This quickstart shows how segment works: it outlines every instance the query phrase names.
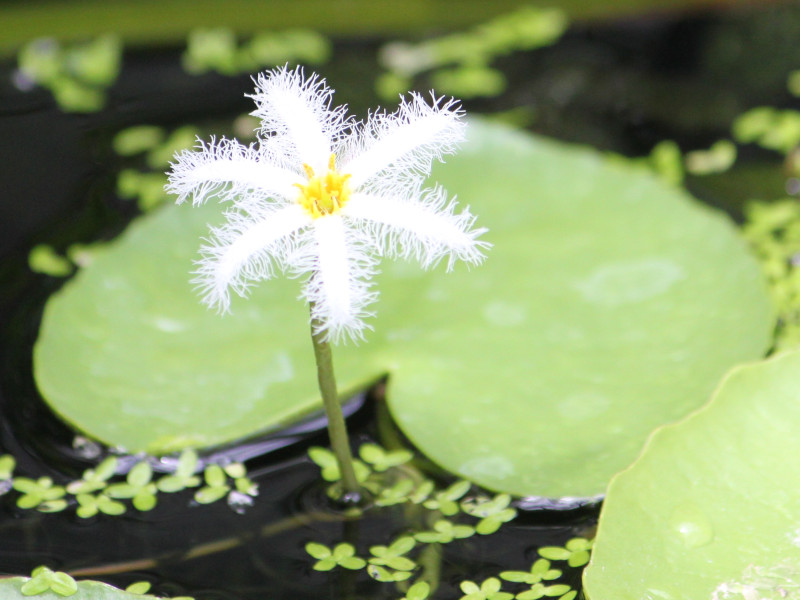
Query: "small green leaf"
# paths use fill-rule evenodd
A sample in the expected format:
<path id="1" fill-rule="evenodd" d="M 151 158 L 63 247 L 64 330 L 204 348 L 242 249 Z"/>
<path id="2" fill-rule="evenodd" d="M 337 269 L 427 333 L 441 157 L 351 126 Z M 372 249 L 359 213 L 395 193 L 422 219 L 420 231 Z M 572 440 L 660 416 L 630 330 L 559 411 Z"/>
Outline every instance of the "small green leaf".
<path id="1" fill-rule="evenodd" d="M 415 540 L 410 536 L 402 536 L 396 540 L 391 544 L 389 548 L 392 553 L 396 555 L 400 555 L 404 554 L 408 552 L 414 548 L 416 544 Z"/>
<path id="2" fill-rule="evenodd" d="M 590 558 L 590 552 L 583 550 L 573 552 L 567 561 L 570 567 L 580 567 L 585 565 L 589 562 Z"/>
<path id="3" fill-rule="evenodd" d="M 365 560 L 359 557 L 352 556 L 350 557 L 346 557 L 339 560 L 338 563 L 341 567 L 351 570 L 358 570 L 363 568 L 368 564 Z"/>
<path id="4" fill-rule="evenodd" d="M 67 508 L 68 504 L 67 500 L 61 499 L 54 500 L 50 500 L 42 502 L 37 508 L 37 511 L 45 513 L 53 513 L 60 512 Z"/>
<path id="5" fill-rule="evenodd" d="M 124 590 L 127 592 L 133 594 L 142 595 L 147 593 L 151 588 L 150 582 L 146 581 L 139 581 L 131 584 Z"/>
<path id="6" fill-rule="evenodd" d="M 15 459 L 12 455 L 6 454 L 1 456 L 0 457 L 0 481 L 4 481 L 12 478 L 16 463 Z"/>
<path id="7" fill-rule="evenodd" d="M 313 542 L 310 542 L 305 545 L 306 552 L 314 558 L 320 560 L 331 557 L 331 550 L 326 546 L 322 544 Z"/>
<path id="8" fill-rule="evenodd" d="M 153 490 L 143 490 L 132 498 L 132 503 L 135 509 L 142 512 L 146 512 L 151 510 L 157 505 L 157 498 Z"/>
<path id="9" fill-rule="evenodd" d="M 175 474 L 177 477 L 188 478 L 192 476 L 197 469 L 198 461 L 197 453 L 191 449 L 186 449 L 181 454 L 178 461 Z"/>
<path id="10" fill-rule="evenodd" d="M 219 500 L 227 495 L 231 486 L 223 485 L 224 486 L 204 487 L 197 491 L 194 496 L 195 501 L 201 504 L 210 504 Z"/>
<path id="11" fill-rule="evenodd" d="M 35 272 L 55 277 L 64 277 L 70 274 L 73 270 L 73 265 L 69 260 L 58 254 L 50 245 L 41 244 L 36 246 L 30 251 L 28 259 L 30 269 Z"/>
<path id="12" fill-rule="evenodd" d="M 430 593 L 430 585 L 425 581 L 420 580 L 411 585 L 406 594 L 405 600 L 426 600 Z"/>
<path id="13" fill-rule="evenodd" d="M 31 578 L 22 586 L 21 591 L 23 595 L 28 596 L 40 595 L 50 589 L 50 578 L 40 574 Z"/>
<path id="14" fill-rule="evenodd" d="M 44 500 L 36 493 L 30 493 L 22 496 L 17 499 L 16 504 L 19 508 L 24 509 L 31 509 L 35 507 L 40 504 Z"/>
<path id="15" fill-rule="evenodd" d="M 123 499 L 135 497 L 139 492 L 139 488 L 128 483 L 118 483 L 116 484 L 112 484 L 105 488 L 105 494 L 113 498 L 121 498 Z"/>
<path id="16" fill-rule="evenodd" d="M 185 478 L 174 475 L 169 475 L 161 478 L 156 483 L 158 490 L 167 493 L 173 493 L 181 491 L 187 487 Z"/>
<path id="17" fill-rule="evenodd" d="M 565 548 L 549 546 L 547 547 L 542 547 L 538 549 L 538 554 L 544 558 L 551 560 L 568 560 L 571 555 L 571 552 Z"/>
<path id="18" fill-rule="evenodd" d="M 50 578 L 50 589 L 57 594 L 61 596 L 70 596 L 75 594 L 78 590 L 77 582 L 70 576 L 63 572 L 54 572 Z"/>
<path id="19" fill-rule="evenodd" d="M 355 548 L 352 544 L 346 543 L 339 543 L 333 548 L 332 553 L 333 558 L 337 559 L 337 560 L 345 558 L 354 556 L 355 552 Z"/>
<path id="20" fill-rule="evenodd" d="M 336 465 L 336 458 L 332 451 L 321 447 L 311 446 L 307 452 L 310 459 L 321 468 L 324 468 Z"/>
<path id="21" fill-rule="evenodd" d="M 126 509 L 125 505 L 104 495 L 99 495 L 97 498 L 97 508 L 106 515 L 117 516 L 125 513 Z"/>
<path id="22" fill-rule="evenodd" d="M 471 483 L 465 480 L 461 480 L 448 487 L 442 494 L 445 499 L 454 501 L 459 499 L 467 493 L 471 487 Z"/>
<path id="23" fill-rule="evenodd" d="M 550 597 L 560 596 L 567 593 L 571 590 L 571 586 L 564 584 L 553 584 L 555 585 L 546 586 L 544 591 L 544 595 Z"/>
<path id="24" fill-rule="evenodd" d="M 34 480 L 24 477 L 16 477 L 13 482 L 13 488 L 17 491 L 21 493 L 26 494 L 32 493 L 38 491 L 40 486 Z"/>
<path id="25" fill-rule="evenodd" d="M 112 144 L 114 151 L 118 154 L 124 156 L 129 156 L 141 153 L 151 149 L 160 143 L 164 140 L 165 133 L 163 129 L 159 127 L 150 125 L 142 125 L 127 128 L 121 131 L 114 137 Z"/>
<path id="26" fill-rule="evenodd" d="M 459 586 L 464 594 L 471 594 L 475 593 L 480 592 L 480 588 L 474 581 L 466 580 L 461 582 Z"/>
<path id="27" fill-rule="evenodd" d="M 332 558 L 326 558 L 320 560 L 314 564 L 312 568 L 317 571 L 330 571 L 338 565 L 337 561 Z"/>
<path id="28" fill-rule="evenodd" d="M 151 481 L 153 473 L 152 468 L 147 461 L 143 461 L 136 464 L 129 472 L 127 476 L 127 480 L 130 485 L 140 488 L 146 485 Z"/>
<path id="29" fill-rule="evenodd" d="M 228 476 L 234 479 L 242 479 L 246 477 L 247 473 L 246 468 L 244 464 L 239 462 L 234 462 L 236 463 L 231 463 L 224 466 L 223 469 Z"/>
<path id="30" fill-rule="evenodd" d="M 226 474 L 220 466 L 215 464 L 211 464 L 206 467 L 204 471 L 204 478 L 208 487 L 220 487 L 225 485 L 226 481 Z"/>
<path id="31" fill-rule="evenodd" d="M 361 445 L 358 452 L 360 457 L 363 461 L 374 465 L 383 461 L 386 455 L 386 453 L 383 448 L 375 444 L 367 443 Z"/>
<path id="32" fill-rule="evenodd" d="M 367 572 L 370 577 L 375 580 L 382 582 L 390 582 L 394 581 L 393 574 L 387 569 L 381 566 L 373 564 L 369 564 L 367 567 Z"/>

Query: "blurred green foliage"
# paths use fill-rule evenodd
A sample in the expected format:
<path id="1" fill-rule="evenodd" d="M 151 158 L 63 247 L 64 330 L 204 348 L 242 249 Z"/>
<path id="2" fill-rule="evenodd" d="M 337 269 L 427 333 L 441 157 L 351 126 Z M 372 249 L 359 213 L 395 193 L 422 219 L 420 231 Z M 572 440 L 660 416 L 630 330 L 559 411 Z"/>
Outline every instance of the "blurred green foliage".
<path id="1" fill-rule="evenodd" d="M 466 31 L 429 39 L 417 43 L 393 42 L 384 46 L 378 58 L 387 71 L 376 82 L 377 91 L 383 98 L 392 98 L 413 88 L 414 78 L 428 71 L 431 82 L 438 92 L 454 95 L 462 99 L 483 96 L 496 96 L 505 91 L 507 82 L 502 72 L 490 66 L 499 57 L 552 44 L 558 40 L 568 26 L 568 18 L 562 10 L 546 9 L 526 6 L 495 18 Z"/>
<path id="2" fill-rule="evenodd" d="M 122 46 L 120 39 L 116 35 L 107 34 L 87 42 L 68 45 L 63 45 L 54 39 L 46 38 L 35 39 L 22 47 L 18 55 L 18 85 L 23 88 L 38 85 L 50 90 L 59 106 L 66 112 L 93 112 L 103 108 L 106 101 L 105 89 L 113 84 L 117 77 L 121 68 Z"/>

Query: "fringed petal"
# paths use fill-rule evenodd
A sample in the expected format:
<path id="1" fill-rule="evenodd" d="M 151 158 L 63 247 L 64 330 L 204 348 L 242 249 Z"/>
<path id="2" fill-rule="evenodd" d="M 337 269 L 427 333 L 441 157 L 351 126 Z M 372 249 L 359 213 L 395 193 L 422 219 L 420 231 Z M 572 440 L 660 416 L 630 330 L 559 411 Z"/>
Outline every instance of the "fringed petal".
<path id="1" fill-rule="evenodd" d="M 242 196 L 251 191 L 256 191 L 261 195 L 273 195 L 284 198 L 295 193 L 294 184 L 301 180 L 301 176 L 273 160 L 268 146 L 259 147 L 242 145 L 235 140 L 222 139 L 218 140 L 212 139 L 208 144 L 199 140 L 196 150 L 186 150 L 177 155 L 168 174 L 169 181 L 165 190 L 178 196 L 177 202 L 181 203 L 190 198 L 195 206 L 216 195 L 225 200 Z"/>
<path id="2" fill-rule="evenodd" d="M 425 269 L 435 264 L 447 256 L 449 271 L 457 259 L 472 264 L 479 264 L 485 257 L 483 253 L 491 244 L 477 239 L 488 230 L 484 228 L 475 228 L 475 216 L 470 213 L 468 207 L 456 214 L 456 200 L 449 200 L 444 189 L 438 187 L 423 191 L 419 199 L 408 199 L 360 194 L 354 194 L 341 213 L 347 220 L 353 220 L 376 245 L 377 251 L 382 255 L 394 257 L 415 257 Z"/>

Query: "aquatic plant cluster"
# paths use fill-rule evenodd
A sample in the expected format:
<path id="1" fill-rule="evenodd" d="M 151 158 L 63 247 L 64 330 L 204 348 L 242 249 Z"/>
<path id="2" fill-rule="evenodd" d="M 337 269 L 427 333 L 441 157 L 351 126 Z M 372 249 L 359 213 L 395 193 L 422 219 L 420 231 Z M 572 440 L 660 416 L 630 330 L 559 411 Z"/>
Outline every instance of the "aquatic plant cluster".
<path id="1" fill-rule="evenodd" d="M 290 305 L 299 296 L 275 282 L 277 272 L 302 280 L 299 298 L 310 310 L 311 341 L 333 449 L 312 446 L 306 460 L 318 465 L 332 509 L 346 522 L 396 509 L 408 517 L 403 527 L 379 542 L 310 535 L 303 540 L 309 572 L 355 574 L 360 581 L 384 583 L 384 597 L 425 600 L 448 588 L 465 600 L 574 600 L 579 592 L 572 569 L 584 569 L 584 593 L 590 599 L 703 597 L 747 600 L 800 597 L 796 469 L 784 459 L 796 453 L 792 432 L 800 423 L 792 393 L 798 383 L 800 326 L 800 167 L 800 110 L 769 107 L 750 108 L 733 123 L 730 136 L 687 151 L 671 140 L 660 141 L 646 157 L 633 159 L 564 147 L 476 119 L 467 130 L 464 109 L 453 98 L 409 92 L 395 113 L 377 110 L 360 122 L 335 105 L 325 80 L 294 63 L 323 64 L 334 50 L 325 37 L 304 29 L 242 37 L 220 28 L 191 33 L 181 63 L 186 72 L 231 75 L 272 67 L 254 78 L 256 111 L 222 127 L 134 125 L 115 134 L 112 148 L 121 161 L 116 193 L 155 215 L 131 226 L 119 243 L 76 244 L 64 252 L 40 243 L 28 255 L 30 270 L 56 277 L 77 276 L 49 303 L 34 360 L 43 396 L 53 392 L 53 381 L 87 380 L 69 365 L 87 340 L 59 348 L 57 322 L 83 323 L 57 304 L 84 286 L 83 306 L 97 305 L 115 285 L 134 301 L 117 315 L 134 313 L 145 305 L 141 324 L 127 325 L 109 309 L 113 332 L 144 339 L 155 331 L 174 340 L 211 322 L 188 307 L 179 286 L 133 294 L 141 264 L 155 263 L 148 282 L 176 281 L 173 265 L 188 263 L 183 247 L 200 221 L 212 222 L 193 274 L 204 301 L 234 325 L 208 328 L 243 388 L 266 390 L 288 402 L 271 416 L 253 416 L 227 397 L 234 427 L 210 443 L 229 443 L 243 421 L 253 430 L 281 427 L 311 407 L 317 391 L 296 383 L 306 371 Z M 153 511 L 163 494 L 184 493 L 188 506 L 223 501 L 240 514 L 258 501 L 258 485 L 241 462 L 202 463 L 205 433 L 189 416 L 187 431 L 163 433 L 153 397 L 141 393 L 142 419 L 129 439 L 154 453 L 182 450 L 174 471 L 157 477 L 153 455 L 109 456 L 72 480 L 17 473 L 14 456 L 0 455 L 0 489 L 20 511 L 74 514 L 83 522 Z M 376 91 L 385 97 L 407 92 L 424 79 L 440 93 L 484 98 L 502 94 L 508 81 L 493 63 L 504 56 L 556 43 L 568 26 L 563 12 L 527 7 L 458 34 L 384 45 Z M 121 70 L 120 39 L 104 36 L 88 43 L 33 42 L 20 51 L 17 88 L 46 87 L 64 112 L 101 111 Z M 481 536 L 504 535 L 525 506 L 582 506 L 605 495 L 597 538 L 571 537 L 562 545 L 531 546 L 522 562 L 447 579 L 441 575 L 442 547 L 466 547 Z M 742 228 L 692 202 L 681 189 L 709 177 L 732 177 L 753 146 L 781 156 L 787 198 L 748 203 Z M 149 600 L 150 583 L 140 580 L 122 590 L 40 566 L 29 576 L 0 581 L 0 595 Z M 406 438 L 381 431 L 389 448 L 349 440 L 339 390 L 359 389 L 387 372 L 389 413 Z M 541 403 L 530 384 L 498 400 L 480 384 L 485 374 L 512 381 L 524 364 L 548 400 Z M 202 407 L 202 391 L 218 384 L 194 337 L 185 337 L 186 363 L 197 360 L 200 385 L 186 388 Z M 92 424 L 53 395 L 59 414 L 91 433 Z M 135 241 L 162 251 L 158 258 L 126 258 L 125 251 Z M 528 105 L 496 115 L 507 121 L 530 123 L 536 116 Z M 451 275 L 419 275 L 407 266 L 410 258 L 428 270 L 443 261 Z M 166 205 L 176 198 L 197 205 L 198 218 Z M 429 460 L 451 472 L 434 481 L 420 462 Z M 170 360 L 154 368 L 156 381 L 172 379 Z M 486 266 L 463 274 L 454 263 L 482 263 L 492 242 Z M 790 93 L 800 96 L 800 70 L 787 78 Z M 92 336 L 102 339 L 104 324 L 90 314 Z M 253 340 L 265 330 L 264 355 Z M 229 425 L 227 414 L 215 413 L 220 428 Z M 116 390 L 129 385 L 121 368 Z M 337 377 L 330 344 L 337 344 Z M 739 234 L 758 258 L 759 271 Z"/>

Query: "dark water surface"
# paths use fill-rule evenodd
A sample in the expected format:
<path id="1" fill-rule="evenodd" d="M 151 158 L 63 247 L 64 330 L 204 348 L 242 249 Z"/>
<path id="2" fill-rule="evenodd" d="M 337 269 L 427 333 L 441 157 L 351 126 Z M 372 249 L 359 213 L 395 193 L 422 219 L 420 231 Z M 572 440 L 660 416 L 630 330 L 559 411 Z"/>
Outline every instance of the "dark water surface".
<path id="1" fill-rule="evenodd" d="M 18 458 L 17 474 L 32 477 L 51 476 L 59 483 L 73 479 L 98 460 L 85 447 L 74 449 L 74 434 L 53 417 L 37 394 L 31 372 L 31 352 L 44 302 L 62 281 L 29 272 L 26 253 L 36 243 L 49 243 L 61 252 L 72 243 L 111 239 L 138 213 L 133 203 L 115 197 L 115 177 L 124 162 L 111 151 L 112 135 L 130 125 L 155 124 L 170 128 L 189 122 L 226 121 L 251 109 L 249 77 L 189 76 L 179 68 L 179 48 L 127 49 L 122 75 L 110 92 L 107 109 L 84 116 L 59 112 L 47 91 L 18 92 L 9 82 L 13 64 L 0 65 L 0 408 L 0 450 Z M 227 600 L 400 597 L 393 585 L 372 582 L 363 571 L 314 572 L 304 543 L 351 541 L 363 556 L 371 545 L 387 543 L 409 529 L 402 508 L 373 509 L 361 520 L 347 520 L 328 506 L 316 467 L 305 456 L 309 445 L 327 445 L 323 421 L 317 417 L 282 435 L 224 450 L 236 459 L 246 459 L 250 474 L 261 489 L 254 505 L 238 515 L 223 502 L 190 507 L 191 493 L 159 494 L 159 506 L 153 512 L 79 519 L 71 508 L 56 516 L 17 509 L 13 492 L 0 498 L 0 573 L 24 574 L 41 564 L 124 586 L 141 578 L 155 581 L 154 593 Z M 785 75 L 800 64 L 800 7 L 780 6 L 753 10 L 633 19 L 624 22 L 576 26 L 554 47 L 498 60 L 512 85 L 500 99 L 466 101 L 467 111 L 496 113 L 524 105 L 532 110 L 531 130 L 632 156 L 645 154 L 661 139 L 676 139 L 683 149 L 703 148 L 727 134 L 734 116 L 755 105 L 791 106 L 795 101 L 785 90 Z M 517 520 L 492 536 L 478 536 L 443 546 L 440 598 L 458 597 L 457 582 L 464 579 L 478 581 L 508 569 L 528 570 L 539 546 L 562 544 L 571 537 L 591 534 L 597 509 L 586 508 L 572 511 L 522 511 Z M 379 70 L 375 56 L 383 40 L 337 40 L 332 63 L 320 69 L 337 92 L 336 103 L 349 103 L 353 112 L 362 115 L 377 102 L 371 84 Z M 746 147 L 744 166 L 726 179 L 689 179 L 688 186 L 704 200 L 740 217 L 742 202 L 751 197 L 778 197 L 782 183 L 750 178 L 747 166 L 775 158 Z M 379 440 L 380 389 L 351 403 L 350 425 L 357 441 Z"/>

